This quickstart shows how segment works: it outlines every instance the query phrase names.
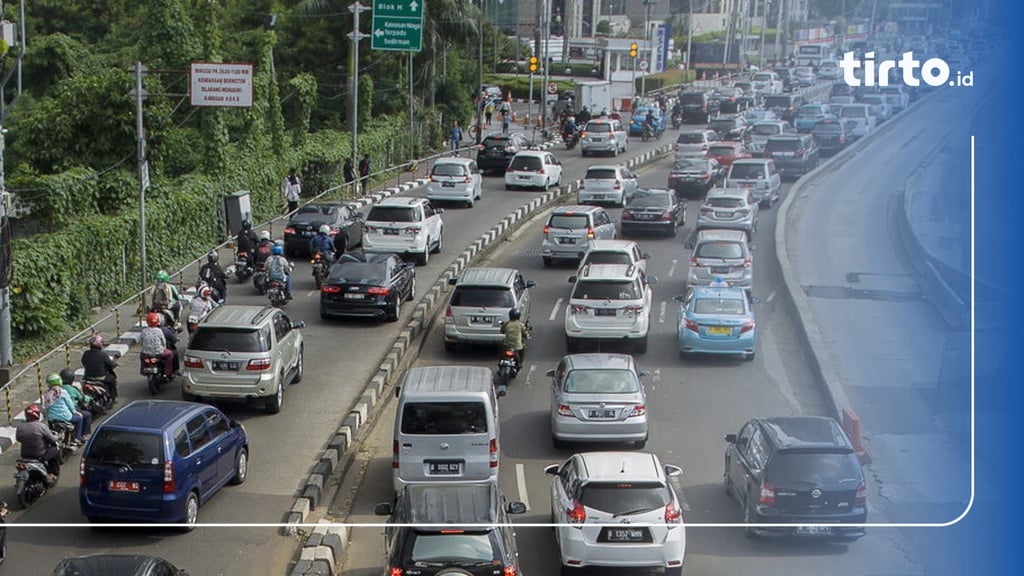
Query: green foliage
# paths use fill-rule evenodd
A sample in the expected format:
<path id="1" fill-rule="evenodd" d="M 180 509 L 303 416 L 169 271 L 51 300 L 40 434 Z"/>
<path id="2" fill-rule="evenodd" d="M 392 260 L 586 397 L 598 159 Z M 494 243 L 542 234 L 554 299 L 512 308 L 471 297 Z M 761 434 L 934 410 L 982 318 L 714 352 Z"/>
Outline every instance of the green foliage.
<path id="1" fill-rule="evenodd" d="M 189 8 L 189 0 L 151 0 L 144 3 L 144 17 L 147 24 L 141 30 L 140 52 L 139 57 L 149 66 L 155 69 L 185 69 L 190 61 L 196 58 L 200 53 L 201 47 L 195 26 Z"/>
<path id="2" fill-rule="evenodd" d="M 609 20 L 602 20 L 598 22 L 595 30 L 596 34 L 605 35 L 610 35 L 612 31 L 611 24 Z"/>
<path id="3" fill-rule="evenodd" d="M 293 145 L 300 146 L 305 144 L 310 129 L 312 110 L 316 103 L 318 87 L 316 79 L 313 75 L 306 73 L 301 73 L 287 82 L 288 88 L 292 93 L 286 101 L 288 125 L 292 126 L 291 134 Z"/>
<path id="4" fill-rule="evenodd" d="M 648 92 L 694 80 L 695 72 L 691 70 L 688 74 L 682 70 L 676 69 L 669 69 L 660 73 L 648 75 L 643 83 L 641 79 L 637 79 L 638 92 L 641 86 L 645 87 Z"/>

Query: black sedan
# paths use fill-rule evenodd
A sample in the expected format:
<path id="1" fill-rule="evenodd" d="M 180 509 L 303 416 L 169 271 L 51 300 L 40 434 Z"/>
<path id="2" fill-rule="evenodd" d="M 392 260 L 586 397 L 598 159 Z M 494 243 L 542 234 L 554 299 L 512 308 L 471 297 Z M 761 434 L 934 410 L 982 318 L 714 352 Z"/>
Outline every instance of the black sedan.
<path id="1" fill-rule="evenodd" d="M 320 292 L 320 314 L 323 319 L 343 316 L 376 318 L 398 321 L 402 300 L 411 300 L 415 295 L 415 265 L 403 261 L 398 255 L 383 253 L 377 254 L 347 253 L 338 258 L 332 266 Z"/>
<path id="2" fill-rule="evenodd" d="M 334 242 L 335 252 L 340 255 L 355 246 L 361 245 L 364 220 L 364 216 L 355 206 L 338 203 L 314 203 L 303 206 L 291 216 L 284 230 L 285 253 L 289 256 L 309 254 L 309 242 L 316 235 L 322 225 L 328 225 Z"/>
<path id="3" fill-rule="evenodd" d="M 495 173 L 504 174 L 512 159 L 518 152 L 530 148 L 530 144 L 525 135 L 518 133 L 509 134 L 490 134 L 485 137 L 479 146 L 477 157 L 477 166 L 481 172 L 493 171 Z"/>
<path id="4" fill-rule="evenodd" d="M 629 197 L 621 215 L 621 232 L 624 237 L 639 231 L 656 231 L 675 237 L 677 232 L 677 228 L 685 225 L 686 215 L 686 209 L 685 202 L 680 202 L 673 191 L 665 189 L 641 189 Z"/>
<path id="5" fill-rule="evenodd" d="M 699 158 L 687 158 L 676 162 L 668 176 L 668 187 L 676 192 L 677 196 L 705 196 L 710 189 L 721 185 L 726 171 L 715 159 Z"/>

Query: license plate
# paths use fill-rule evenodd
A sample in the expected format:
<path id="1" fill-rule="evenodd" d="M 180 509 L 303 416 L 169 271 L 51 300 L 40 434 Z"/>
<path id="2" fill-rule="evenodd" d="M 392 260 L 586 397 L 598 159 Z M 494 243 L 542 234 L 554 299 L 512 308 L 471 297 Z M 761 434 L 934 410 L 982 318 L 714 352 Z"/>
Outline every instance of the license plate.
<path id="1" fill-rule="evenodd" d="M 801 535 L 832 535 L 832 528 L 827 526 L 800 526 L 796 528 L 795 533 Z"/>
<path id="2" fill-rule="evenodd" d="M 616 410 L 588 410 L 588 418 L 610 419 L 616 416 Z"/>
<path id="3" fill-rule="evenodd" d="M 146 375 L 159 373 L 158 372 L 158 368 L 154 366 L 147 366 L 142 369 L 142 374 L 146 374 Z"/>
<path id="4" fill-rule="evenodd" d="M 646 541 L 648 532 L 646 528 L 615 528 L 607 527 L 602 530 L 599 541 L 610 542 L 642 542 Z"/>
<path id="5" fill-rule="evenodd" d="M 345 293 L 344 296 L 345 299 L 356 300 L 363 299 L 363 294 L 357 293 Z"/>
<path id="6" fill-rule="evenodd" d="M 398 235 L 400 230 L 396 229 L 392 229 L 386 228 L 382 230 L 382 231 L 384 235 Z"/>
<path id="7" fill-rule="evenodd" d="M 601 142 L 604 140 L 601 138 L 591 138 L 591 141 L 595 143 Z"/>
<path id="8" fill-rule="evenodd" d="M 732 269 L 728 266 L 711 266 L 711 272 L 715 274 L 728 274 Z"/>
<path id="9" fill-rule="evenodd" d="M 732 331 L 731 327 L 727 326 L 708 326 L 707 329 L 707 333 L 713 335 L 730 335 Z"/>
<path id="10" fill-rule="evenodd" d="M 743 188 L 751 188 L 755 187 L 755 184 L 751 183 L 740 183 L 740 187 Z"/>
<path id="11" fill-rule="evenodd" d="M 595 316 L 616 316 L 616 309 L 612 308 L 610 309 L 606 309 L 596 308 L 595 311 Z"/>
<path id="12" fill-rule="evenodd" d="M 461 473 L 461 469 L 462 463 L 457 461 L 453 462 L 428 462 L 428 470 L 429 474 L 442 475 L 457 475 Z"/>
<path id="13" fill-rule="evenodd" d="M 455 187 L 455 183 L 453 182 L 442 182 L 442 187 L 449 188 L 453 188 Z"/>
<path id="14" fill-rule="evenodd" d="M 302 236 L 306 237 L 310 237 L 314 235 L 314 231 L 311 230 L 307 230 L 302 232 Z"/>
<path id="15" fill-rule="evenodd" d="M 635 215 L 638 220 L 650 220 L 654 219 L 656 215 L 652 214 L 637 214 Z"/>
<path id="16" fill-rule="evenodd" d="M 212 361 L 212 369 L 214 370 L 237 371 L 239 365 L 237 361 Z"/>
<path id="17" fill-rule="evenodd" d="M 574 244 L 576 243 L 576 239 L 572 237 L 559 237 L 559 243 L 562 244 Z"/>
<path id="18" fill-rule="evenodd" d="M 117 481 L 113 480 L 108 482 L 108 489 L 112 492 L 140 492 L 140 486 L 138 482 L 130 481 Z"/>
<path id="19" fill-rule="evenodd" d="M 492 323 L 492 318 L 485 316 L 470 316 L 470 323 L 475 324 L 488 324 L 488 325 Z"/>
<path id="20" fill-rule="evenodd" d="M 519 175 L 516 177 L 520 180 L 527 180 L 531 179 L 531 176 L 527 175 Z"/>

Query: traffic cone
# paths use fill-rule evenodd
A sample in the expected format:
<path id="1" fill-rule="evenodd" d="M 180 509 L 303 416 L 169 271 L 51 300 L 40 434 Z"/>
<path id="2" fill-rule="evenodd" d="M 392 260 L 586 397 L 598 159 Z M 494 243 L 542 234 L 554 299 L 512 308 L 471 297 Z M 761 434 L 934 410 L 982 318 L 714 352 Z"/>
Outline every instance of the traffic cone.
<path id="1" fill-rule="evenodd" d="M 518 120 L 517 115 L 514 109 L 513 109 L 511 113 L 511 121 L 512 123 L 516 123 Z"/>
<path id="2" fill-rule="evenodd" d="M 530 120 L 530 116 L 528 112 L 524 117 L 523 121 L 523 125 L 525 126 L 529 126 Z"/>

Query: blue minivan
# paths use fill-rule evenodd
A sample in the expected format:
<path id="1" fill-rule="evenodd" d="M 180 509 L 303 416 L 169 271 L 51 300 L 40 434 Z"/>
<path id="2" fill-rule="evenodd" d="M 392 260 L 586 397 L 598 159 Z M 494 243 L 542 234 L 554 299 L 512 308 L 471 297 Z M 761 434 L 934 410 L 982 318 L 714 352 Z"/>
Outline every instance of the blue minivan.
<path id="1" fill-rule="evenodd" d="M 186 531 L 193 529 L 198 521 L 199 510 L 225 483 L 240 484 L 245 481 L 248 468 L 248 440 L 243 426 L 214 407 L 199 403 L 159 400 L 137 400 L 121 408 L 96 428 L 86 446 L 81 459 L 79 496 L 81 512 L 91 523 L 107 519 L 125 522 L 181 523 Z"/>

